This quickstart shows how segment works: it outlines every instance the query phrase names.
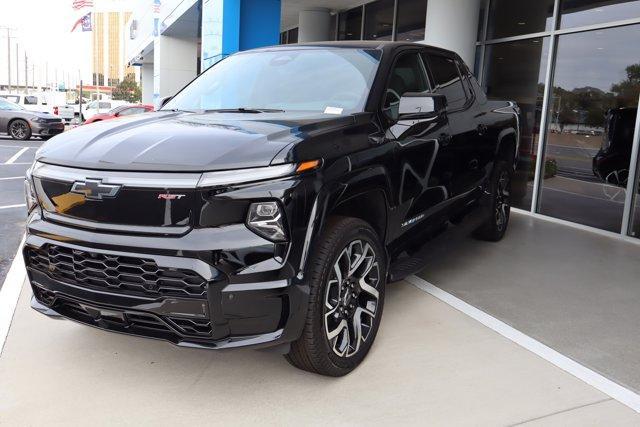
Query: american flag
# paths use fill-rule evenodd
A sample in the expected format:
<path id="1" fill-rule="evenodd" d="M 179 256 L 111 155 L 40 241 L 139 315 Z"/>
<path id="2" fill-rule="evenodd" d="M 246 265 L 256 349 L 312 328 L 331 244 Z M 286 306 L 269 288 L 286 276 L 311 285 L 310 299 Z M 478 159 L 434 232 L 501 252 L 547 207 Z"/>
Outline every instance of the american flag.
<path id="1" fill-rule="evenodd" d="M 94 5 L 92 0 L 73 0 L 72 6 L 74 10 L 79 10 L 86 7 L 93 7 Z"/>

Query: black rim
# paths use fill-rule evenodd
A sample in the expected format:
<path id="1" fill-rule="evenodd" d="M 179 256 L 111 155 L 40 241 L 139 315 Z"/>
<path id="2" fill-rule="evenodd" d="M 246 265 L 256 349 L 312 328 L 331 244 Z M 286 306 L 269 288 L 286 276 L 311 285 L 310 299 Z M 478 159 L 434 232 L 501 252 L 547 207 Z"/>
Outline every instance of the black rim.
<path id="1" fill-rule="evenodd" d="M 379 292 L 377 288 L 380 282 L 380 269 L 376 253 L 370 244 L 361 240 L 354 240 L 343 249 L 333 266 L 326 289 L 324 301 L 324 317 L 325 333 L 331 348 L 336 355 L 342 357 L 350 357 L 356 354 L 364 343 L 369 339 L 378 312 L 379 300 Z"/>
<path id="2" fill-rule="evenodd" d="M 11 136 L 17 139 L 25 139 L 28 133 L 28 128 L 27 124 L 21 121 L 16 121 L 11 124 Z"/>
<path id="3" fill-rule="evenodd" d="M 508 222 L 510 207 L 509 197 L 510 195 L 510 177 L 508 171 L 502 171 L 498 180 L 497 185 L 496 197 L 495 214 L 496 225 L 499 230 L 503 230 Z"/>

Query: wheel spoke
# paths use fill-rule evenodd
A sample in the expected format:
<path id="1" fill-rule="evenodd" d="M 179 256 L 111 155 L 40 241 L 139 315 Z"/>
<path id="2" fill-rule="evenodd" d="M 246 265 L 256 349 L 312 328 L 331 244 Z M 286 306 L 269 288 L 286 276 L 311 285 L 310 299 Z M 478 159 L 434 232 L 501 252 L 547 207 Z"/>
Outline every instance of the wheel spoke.
<path id="1" fill-rule="evenodd" d="M 343 329 L 347 328 L 347 321 L 343 319 L 338 325 L 336 328 L 331 331 L 327 331 L 327 336 L 329 340 L 332 340 L 338 336 Z"/>
<path id="2" fill-rule="evenodd" d="M 377 300 L 379 297 L 379 293 L 377 289 L 367 283 L 366 283 L 364 277 L 359 280 L 359 285 L 362 291 L 365 292 L 373 297 Z"/>

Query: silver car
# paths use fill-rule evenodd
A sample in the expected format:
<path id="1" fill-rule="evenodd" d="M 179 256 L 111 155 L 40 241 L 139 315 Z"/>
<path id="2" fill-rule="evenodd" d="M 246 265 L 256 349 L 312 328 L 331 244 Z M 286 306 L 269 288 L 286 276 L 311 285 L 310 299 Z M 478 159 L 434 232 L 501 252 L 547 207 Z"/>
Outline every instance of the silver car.
<path id="1" fill-rule="evenodd" d="M 0 99 L 0 133 L 6 133 L 16 140 L 27 140 L 34 136 L 38 136 L 45 140 L 64 131 L 64 124 L 61 118 L 52 115 L 48 113 L 44 113 L 28 111 L 19 105 L 1 98 Z"/>

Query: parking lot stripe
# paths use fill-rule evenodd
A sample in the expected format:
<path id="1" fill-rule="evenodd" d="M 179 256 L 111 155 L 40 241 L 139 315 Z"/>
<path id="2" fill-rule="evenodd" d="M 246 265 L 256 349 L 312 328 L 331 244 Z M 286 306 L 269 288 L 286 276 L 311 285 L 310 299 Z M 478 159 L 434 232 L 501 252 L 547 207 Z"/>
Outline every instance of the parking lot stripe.
<path id="1" fill-rule="evenodd" d="M 24 237 L 20 243 L 19 248 L 8 272 L 0 292 L 0 357 L 2 352 L 19 298 L 26 275 L 26 271 L 21 250 L 24 242 Z"/>
<path id="2" fill-rule="evenodd" d="M 640 395 L 608 379 L 521 332 L 501 321 L 452 295 L 421 278 L 416 276 L 411 276 L 404 279 L 415 286 L 465 314 L 508 339 L 548 361 L 568 373 L 576 377 L 600 391 L 637 412 L 640 412 Z"/>
<path id="3" fill-rule="evenodd" d="M 16 177 L 8 177 L 0 178 L 0 181 L 7 180 L 12 180 L 23 179 L 26 177 L 22 176 L 18 176 Z"/>
<path id="4" fill-rule="evenodd" d="M 25 147 L 20 150 L 13 156 L 4 163 L 7 164 L 14 164 L 14 162 L 28 150 L 29 150 L 30 147 Z"/>
<path id="5" fill-rule="evenodd" d="M 14 208 L 24 207 L 27 205 L 25 204 L 14 204 L 16 205 L 12 205 L 0 206 L 0 210 Z"/>

